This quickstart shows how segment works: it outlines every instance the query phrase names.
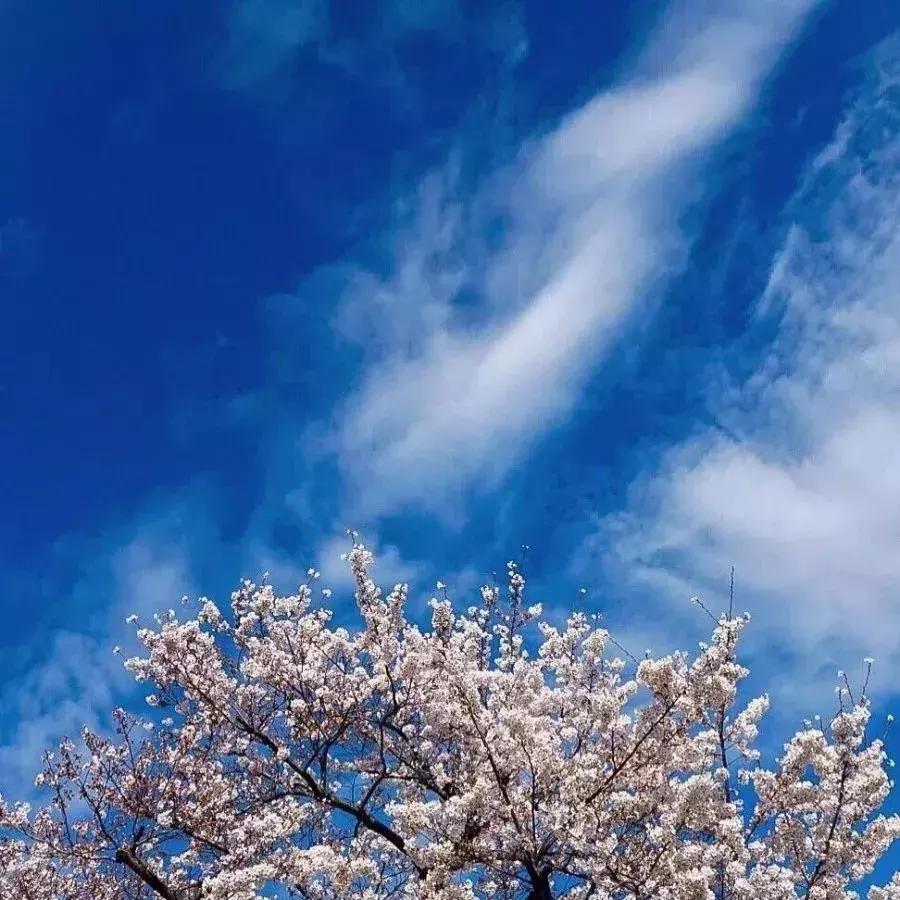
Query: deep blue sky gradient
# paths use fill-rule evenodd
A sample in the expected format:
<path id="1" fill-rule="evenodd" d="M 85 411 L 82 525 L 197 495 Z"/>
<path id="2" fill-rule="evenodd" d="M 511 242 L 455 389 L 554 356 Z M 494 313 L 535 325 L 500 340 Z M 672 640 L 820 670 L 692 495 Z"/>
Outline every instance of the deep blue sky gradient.
<path id="1" fill-rule="evenodd" d="M 214 401 L 253 389 L 266 379 L 264 298 L 293 288 L 310 271 L 376 239 L 390 195 L 438 160 L 460 120 L 488 121 L 498 105 L 507 149 L 600 87 L 654 5 L 614 4 L 596 21 L 585 3 L 559 16 L 542 4 L 524 5 L 528 57 L 506 86 L 495 55 L 427 34 L 403 47 L 398 61 L 415 97 L 411 113 L 387 89 L 315 62 L 299 62 L 275 109 L 222 85 L 212 73 L 226 43 L 222 4 L 130 3 L 127 10 L 97 3 L 19 3 L 3 6 L 0 101 L 6 137 L 0 146 L 0 217 L 14 224 L 2 254 L 4 329 L 0 379 L 5 438 L 2 449 L 3 494 L 16 516 L 4 530 L 4 549 L 17 560 L 35 558 L 48 541 L 128 514 L 148 489 L 181 483 L 203 471 L 253 492 L 252 436 L 230 434 L 224 441 L 182 442 L 172 419 L 187 400 Z M 737 135 L 721 158 L 722 184 L 702 210 L 709 233 L 677 291 L 683 298 L 654 323 L 640 360 L 622 360 L 625 380 L 615 385 L 602 372 L 592 391 L 613 421 L 632 431 L 601 447 L 612 462 L 646 432 L 648 423 L 677 431 L 692 389 L 648 369 L 691 369 L 690 353 L 741 331 L 749 278 L 762 276 L 752 263 L 769 255 L 776 240 L 765 228 L 783 204 L 809 151 L 827 139 L 855 76 L 852 60 L 890 30 L 899 15 L 875 1 L 832 4 L 779 73 L 754 133 Z M 719 235 L 739 216 L 747 221 L 732 260 L 723 260 Z M 366 35 L 367 26 L 337 3 L 335 31 Z M 624 420 L 614 405 L 636 383 L 640 389 Z M 671 347 L 674 334 L 678 352 L 659 359 L 652 342 Z M 306 315 L 317 317 L 316 297 L 308 297 Z M 708 272 L 724 268 L 715 285 L 711 292 Z M 299 334 L 294 353 L 308 352 Z M 596 429 L 593 415 L 580 424 Z"/>

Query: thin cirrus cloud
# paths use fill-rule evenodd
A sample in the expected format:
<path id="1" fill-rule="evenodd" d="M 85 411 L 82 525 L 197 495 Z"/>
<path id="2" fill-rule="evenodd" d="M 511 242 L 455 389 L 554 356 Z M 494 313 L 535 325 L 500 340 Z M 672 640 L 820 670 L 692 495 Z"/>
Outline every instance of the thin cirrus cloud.
<path id="1" fill-rule="evenodd" d="M 338 461 L 353 525 L 419 502 L 436 511 L 442 502 L 480 483 L 496 483 L 542 431 L 570 413 L 582 384 L 640 306 L 640 299 L 679 265 L 688 236 L 678 231 L 677 220 L 701 180 L 693 165 L 745 117 L 765 76 L 815 4 L 812 0 L 736 0 L 679 7 L 664 23 L 624 79 L 564 120 L 555 130 L 523 147 L 517 160 L 473 196 L 460 189 L 450 170 L 425 181 L 410 229 L 397 235 L 394 264 L 388 278 L 358 273 L 347 289 L 336 323 L 345 335 L 366 344 L 358 388 L 335 412 L 335 427 L 326 443 Z M 123 633 L 121 618 L 136 602 L 151 609 L 191 588 L 186 573 L 210 548 L 194 547 L 196 526 L 190 518 L 192 547 L 183 549 L 170 533 L 148 539 L 137 521 L 133 542 L 106 534 L 103 546 L 146 548 L 126 557 L 114 576 L 113 599 L 104 615 L 35 668 L 29 681 L 0 695 L 0 709 L 14 725 L 1 735 L 0 759 L 14 778 L 32 768 L 37 747 L 51 742 L 53 729 L 73 730 L 98 716 L 118 691 L 111 646 Z M 252 18 L 258 9 L 246 0 L 242 22 L 256 38 L 249 50 L 271 50 L 280 60 L 317 35 L 315 20 L 295 17 L 286 3 L 282 31 L 267 32 L 270 22 Z M 245 537 L 247 555 L 289 580 L 303 576 L 266 545 L 278 502 L 259 510 L 263 525 Z M 415 569 L 390 549 L 378 575 L 388 581 L 406 579 Z M 108 586 L 108 554 L 100 550 L 103 571 L 92 577 L 78 608 L 89 609 L 97 586 Z M 320 548 L 322 574 L 337 581 L 336 557 L 343 539 Z M 295 466 L 286 466 L 286 476 L 273 470 L 282 498 L 297 490 Z M 506 227 L 499 249 L 484 238 L 484 227 L 499 218 Z M 28 692 L 42 692 L 47 702 L 37 711 L 16 705 Z M 248 60 L 249 74 L 270 75 L 271 56 Z M 293 428 L 286 427 L 289 456 L 302 451 Z M 478 297 L 474 310 L 457 302 L 466 291 Z"/>
<path id="2" fill-rule="evenodd" d="M 122 665 L 122 657 L 112 653 L 116 641 L 126 645 L 124 656 L 137 649 L 131 628 L 125 629 L 123 617 L 135 613 L 145 622 L 164 605 L 173 605 L 177 598 L 193 590 L 186 551 L 169 531 L 179 523 L 170 516 L 161 516 L 119 545 L 120 549 L 108 556 L 102 553 L 84 563 L 80 580 L 70 589 L 67 606 L 81 617 L 69 628 L 53 633 L 46 645 L 33 648 L 35 658 L 21 679 L 8 679 L 0 693 L 0 794 L 9 789 L 20 795 L 40 763 L 41 754 L 63 735 L 78 736 L 84 727 L 103 728 L 111 708 L 124 697 L 132 681 Z M 113 546 L 124 537 L 118 531 L 103 537 L 103 547 Z M 109 601 L 109 606 L 98 606 L 98 599 Z"/>
<path id="3" fill-rule="evenodd" d="M 210 73 L 216 82 L 228 88 L 248 93 L 255 103 L 266 105 L 284 98 L 297 88 L 303 94 L 302 80 L 295 77 L 297 64 L 313 62 L 335 67 L 364 81 L 393 91 L 399 98 L 408 92 L 416 73 L 406 71 L 394 52 L 398 46 L 425 33 L 452 42 L 470 41 L 513 64 L 527 52 L 520 8 L 512 3 L 498 11 L 481 10 L 468 22 L 457 0 L 382 0 L 362 19 L 369 22 L 362 36 L 351 27 L 359 12 L 346 21 L 339 6 L 324 0 L 233 0 L 225 6 L 224 40 Z"/>
<path id="4" fill-rule="evenodd" d="M 446 511 L 471 485 L 495 485 L 542 432 L 565 418 L 577 402 L 580 388 L 649 294 L 679 267 L 688 239 L 676 222 L 701 184 L 696 165 L 748 113 L 764 78 L 815 4 L 809 0 L 740 2 L 675 4 L 621 83 L 601 92 L 547 135 L 523 147 L 515 163 L 475 196 L 460 196 L 451 177 L 434 176 L 422 187 L 422 216 L 397 242 L 391 277 L 357 276 L 346 295 L 338 321 L 345 331 L 382 350 L 371 360 L 358 388 L 339 412 L 332 440 L 356 514 L 377 517 L 410 505 Z M 493 249 L 475 237 L 492 215 L 505 223 L 503 246 Z M 477 322 L 455 302 L 462 289 L 479 298 Z"/>
<path id="5" fill-rule="evenodd" d="M 319 0 L 237 0 L 227 8 L 227 40 L 214 71 L 215 76 L 228 86 L 237 89 L 249 89 L 263 84 L 270 85 L 272 77 L 281 77 L 302 49 L 316 44 L 324 38 L 327 27 L 327 5 Z"/>
<path id="6" fill-rule="evenodd" d="M 710 373 L 718 426 L 668 450 L 658 469 L 636 482 L 628 509 L 604 519 L 592 544 L 612 547 L 606 559 L 665 597 L 704 592 L 720 595 L 730 564 L 735 566 L 743 604 L 759 614 L 753 631 L 771 647 L 781 637 L 800 665 L 814 670 L 821 664 L 846 663 L 856 653 L 881 657 L 875 676 L 883 680 L 900 657 L 900 604 L 896 593 L 900 575 L 900 303 L 900 34 L 879 47 L 872 57 L 868 80 L 829 144 L 813 161 L 787 212 L 792 221 L 757 308 L 757 325 L 777 320 L 778 332 L 752 376 L 736 384 L 724 373 Z"/>

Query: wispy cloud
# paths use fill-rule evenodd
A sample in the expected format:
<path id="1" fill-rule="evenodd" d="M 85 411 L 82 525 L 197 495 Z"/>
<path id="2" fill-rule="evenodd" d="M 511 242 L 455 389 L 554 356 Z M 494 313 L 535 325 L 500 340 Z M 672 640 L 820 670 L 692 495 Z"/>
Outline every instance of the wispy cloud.
<path id="1" fill-rule="evenodd" d="M 296 74 L 304 65 L 319 64 L 352 75 L 363 83 L 387 89 L 394 101 L 412 110 L 426 98 L 418 96 L 415 71 L 402 63 L 398 51 L 406 44 L 425 36 L 451 43 L 469 43 L 488 51 L 508 65 L 515 65 L 528 51 L 521 10 L 514 0 L 497 8 L 464 13 L 457 0 L 380 0 L 363 9 L 353 8 L 353 16 L 329 0 L 232 0 L 226 7 L 225 40 L 212 71 L 214 79 L 225 87 L 249 93 L 255 103 L 277 108 L 291 93 L 303 94 L 303 79 Z"/>
<path id="2" fill-rule="evenodd" d="M 261 86 L 271 89 L 271 79 L 276 76 L 289 77 L 291 65 L 304 47 L 314 46 L 326 36 L 328 25 L 328 7 L 325 0 L 237 0 L 228 7 L 227 40 L 216 67 L 216 74 L 226 86 L 245 90 Z"/>
<path id="3" fill-rule="evenodd" d="M 0 794 L 10 789 L 20 793 L 39 767 L 42 753 L 64 734 L 77 735 L 85 724 L 96 727 L 98 714 L 104 713 L 113 706 L 113 687 L 118 677 L 110 647 L 105 647 L 91 637 L 73 630 L 55 633 L 47 650 L 49 655 L 23 678 L 8 686 L 0 698 L 0 710 L 16 724 L 0 746 Z"/>
<path id="4" fill-rule="evenodd" d="M 688 4 L 676 6 L 628 73 L 545 136 L 525 146 L 515 162 L 472 193 L 461 189 L 452 172 L 432 176 L 420 190 L 418 215 L 399 233 L 388 275 L 355 275 L 340 316 L 375 353 L 358 390 L 341 412 L 333 440 L 355 509 L 371 514 L 390 513 L 410 503 L 444 511 L 470 487 L 495 485 L 541 433 L 570 414 L 582 386 L 649 295 L 681 264 L 689 236 L 679 231 L 678 217 L 702 188 L 696 166 L 747 113 L 765 75 L 815 3 L 792 2 Z"/>
<path id="5" fill-rule="evenodd" d="M 636 482 L 628 510 L 604 519 L 592 547 L 666 597 L 684 598 L 699 591 L 719 602 L 732 564 L 736 567 L 742 605 L 760 614 L 752 633 L 772 650 L 780 640 L 807 669 L 869 652 L 883 659 L 878 671 L 883 680 L 900 656 L 900 606 L 896 592 L 900 578 L 900 247 L 900 35 L 881 46 L 873 56 L 870 77 L 828 146 L 815 158 L 787 212 L 792 222 L 757 309 L 757 327 L 778 323 L 778 332 L 752 376 L 735 384 L 726 370 L 709 372 L 717 425 L 668 450 L 658 470 Z"/>
<path id="6" fill-rule="evenodd" d="M 332 324 L 359 350 L 354 392 L 300 441 L 304 423 L 289 419 L 276 385 L 229 409 L 232 415 L 277 414 L 273 425 L 259 422 L 264 495 L 250 521 L 234 527 L 227 553 L 217 534 L 207 548 L 196 516 L 180 510 L 154 517 L 167 523 L 161 535 L 150 511 L 123 534 L 104 534 L 85 553 L 98 564 L 73 592 L 73 628 L 48 641 L 28 675 L 0 695 L 0 720 L 16 724 L 2 739 L 0 759 L 11 782 L 33 768 L 35 753 L 63 731 L 76 732 L 84 721 L 96 722 L 124 682 L 110 646 L 120 640 L 122 615 L 167 606 L 196 584 L 209 590 L 204 568 L 227 561 L 226 579 L 268 568 L 281 588 L 292 589 L 304 572 L 272 538 L 287 508 L 319 499 L 304 496 L 303 475 L 324 459 L 343 481 L 343 507 L 310 517 L 317 534 L 339 532 L 337 525 L 376 525 L 364 535 L 373 544 L 379 517 L 413 504 L 441 513 L 472 488 L 496 485 L 543 432 L 571 413 L 584 383 L 656 289 L 682 264 L 690 237 L 679 228 L 680 215 L 706 187 L 698 170 L 718 142 L 746 117 L 765 76 L 814 4 L 813 0 L 783 0 L 760 7 L 758 0 L 703 3 L 703 19 L 691 20 L 685 11 L 669 19 L 617 83 L 522 149 L 513 161 L 471 187 L 465 155 L 426 179 L 409 203 L 400 203 L 387 266 L 376 271 L 350 265 L 334 274 L 342 301 Z M 240 0 L 232 8 L 229 76 L 257 87 L 288 70 L 301 48 L 331 42 L 318 3 Z M 310 554 L 337 591 L 346 587 L 335 544 L 327 540 Z M 385 545 L 378 574 L 386 583 L 413 577 L 420 569 Z M 489 36 L 513 63 L 524 42 L 518 26 Z M 314 386 L 322 396 L 344 393 L 341 384 Z M 407 16 L 403 29 L 426 28 Z M 327 366 L 305 377 L 329 377 Z"/>
<path id="7" fill-rule="evenodd" d="M 107 534 L 95 545 L 85 542 L 81 548 L 86 555 L 80 580 L 67 588 L 69 625 L 30 649 L 31 661 L 22 677 L 8 679 L 0 693 L 0 794 L 9 787 L 20 793 L 39 766 L 41 753 L 64 735 L 76 737 L 85 725 L 101 729 L 109 724 L 108 715 L 113 706 L 124 701 L 132 689 L 132 680 L 122 665 L 122 657 L 113 653 L 114 644 L 121 643 L 127 652 L 137 650 L 131 630 L 122 619 L 133 612 L 146 621 L 157 611 L 177 604 L 179 597 L 193 591 L 186 545 L 172 535 L 172 515 L 160 515 L 136 527 L 130 538 L 121 532 Z M 120 549 L 109 552 L 118 543 Z"/>

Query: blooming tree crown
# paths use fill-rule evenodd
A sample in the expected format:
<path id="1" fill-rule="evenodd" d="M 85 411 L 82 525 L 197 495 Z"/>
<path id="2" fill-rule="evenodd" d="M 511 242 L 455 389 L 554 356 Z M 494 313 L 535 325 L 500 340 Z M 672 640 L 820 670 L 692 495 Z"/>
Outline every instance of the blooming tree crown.
<path id="1" fill-rule="evenodd" d="M 407 620 L 405 585 L 384 594 L 369 576 L 373 555 L 357 542 L 348 555 L 362 625 L 355 631 L 333 625 L 331 612 L 313 604 L 314 571 L 294 596 L 277 596 L 270 584 L 245 582 L 232 596 L 230 615 L 205 598 L 195 617 L 180 622 L 172 611 L 138 634 L 147 652 L 126 663 L 137 679 L 152 686 L 150 721 L 116 710 L 114 736 L 83 732 L 79 746 L 69 740 L 49 754 L 36 783 L 50 798 L 43 808 L 0 803 L 0 900 L 163 897 L 167 900 L 256 900 L 262 898 L 477 900 L 484 898 L 544 900 L 848 900 L 900 832 L 900 818 L 878 814 L 890 788 L 882 742 L 867 736 L 871 708 L 865 696 L 841 691 L 841 708 L 827 727 L 807 725 L 790 739 L 773 768 L 763 767 L 755 745 L 768 698 L 737 704 L 738 686 L 748 673 L 735 654 L 747 617 L 716 617 L 711 639 L 693 659 L 681 653 L 629 663 L 609 651 L 615 645 L 597 618 L 574 612 L 561 629 L 542 621 L 540 607 L 525 604 L 525 578 L 510 562 L 505 590 L 486 585 L 477 606 L 456 610 L 440 584 L 428 631 Z M 900 900 L 900 878 L 869 891 L 869 900 Z"/>

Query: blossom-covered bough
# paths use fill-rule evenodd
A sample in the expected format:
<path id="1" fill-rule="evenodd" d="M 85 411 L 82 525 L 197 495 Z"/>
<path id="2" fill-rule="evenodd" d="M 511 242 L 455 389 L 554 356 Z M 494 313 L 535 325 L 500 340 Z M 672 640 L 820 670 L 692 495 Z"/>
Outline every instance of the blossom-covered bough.
<path id="1" fill-rule="evenodd" d="M 479 604 L 460 612 L 443 596 L 433 601 L 431 630 L 423 631 L 405 618 L 405 586 L 383 595 L 370 578 L 371 554 L 357 543 L 349 554 L 362 625 L 354 632 L 332 625 L 330 612 L 313 605 L 312 579 L 293 596 L 279 598 L 268 584 L 245 583 L 233 596 L 230 616 L 204 600 L 196 617 L 181 623 L 172 612 L 138 633 L 147 653 L 127 663 L 137 678 L 151 685 L 152 722 L 117 711 L 113 738 L 85 732 L 79 746 L 64 741 L 36 781 L 49 800 L 42 809 L 0 803 L 0 900 L 155 898 L 174 900 L 277 898 L 573 900 L 834 900 L 857 897 L 854 890 L 900 833 L 900 819 L 878 814 L 890 788 L 882 742 L 866 736 L 870 713 L 867 698 L 843 691 L 840 710 L 827 727 L 807 726 L 789 740 L 774 769 L 764 769 L 754 748 L 765 697 L 737 709 L 738 683 L 748 674 L 734 654 L 747 617 L 722 616 L 695 659 L 681 653 L 628 665 L 610 651 L 610 637 L 597 620 L 576 612 L 562 630 L 540 621 L 540 609 L 526 606 L 522 573 L 510 563 L 508 588 L 484 587 Z M 869 892 L 870 900 L 900 900 L 900 879 Z"/>

